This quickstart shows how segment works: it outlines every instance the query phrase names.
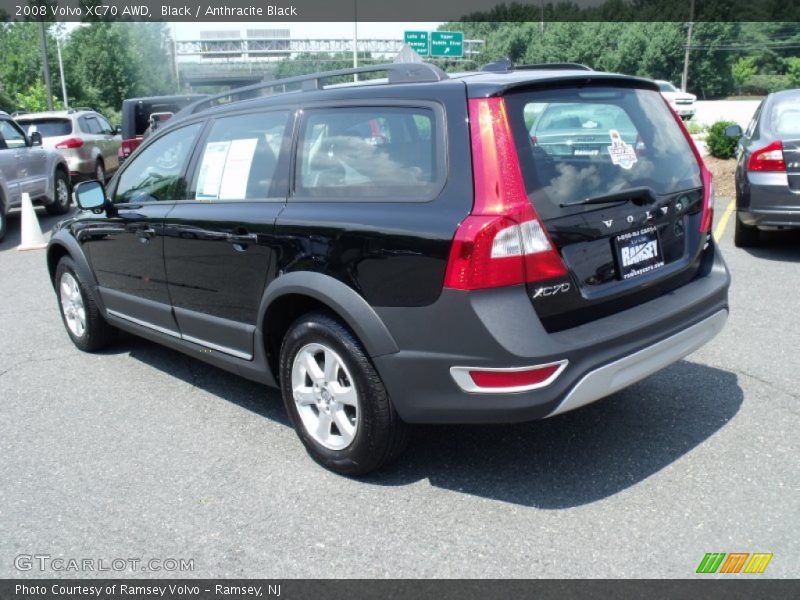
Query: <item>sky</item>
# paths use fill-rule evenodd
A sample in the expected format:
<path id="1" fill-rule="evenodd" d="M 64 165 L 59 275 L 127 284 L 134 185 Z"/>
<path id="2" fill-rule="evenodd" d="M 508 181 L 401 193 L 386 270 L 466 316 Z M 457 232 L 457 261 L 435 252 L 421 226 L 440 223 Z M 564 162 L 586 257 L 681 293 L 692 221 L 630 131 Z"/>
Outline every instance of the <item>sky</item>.
<path id="1" fill-rule="evenodd" d="M 341 22 L 312 22 L 306 23 L 250 22 L 229 22 L 215 23 L 175 22 L 169 23 L 174 39 L 179 40 L 199 39 L 201 31 L 208 30 L 214 31 L 229 30 L 236 30 L 243 31 L 249 28 L 290 28 L 291 38 L 302 39 L 327 38 L 340 39 L 349 39 L 353 37 L 354 31 L 353 23 Z M 441 24 L 437 22 L 358 22 L 358 38 L 363 39 L 402 39 L 404 30 L 434 30 Z"/>

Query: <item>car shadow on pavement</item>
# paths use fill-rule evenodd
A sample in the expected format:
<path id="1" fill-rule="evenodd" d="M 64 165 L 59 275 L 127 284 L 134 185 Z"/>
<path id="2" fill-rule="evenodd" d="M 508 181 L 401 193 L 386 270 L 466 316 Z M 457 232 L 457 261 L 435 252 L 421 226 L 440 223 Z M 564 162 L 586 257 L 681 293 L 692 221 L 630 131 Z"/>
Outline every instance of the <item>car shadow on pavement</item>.
<path id="1" fill-rule="evenodd" d="M 15 210 L 7 215 L 7 225 L 6 234 L 0 245 L 0 251 L 15 249 L 21 242 L 21 212 Z M 73 206 L 67 215 L 49 216 L 43 208 L 36 208 L 36 212 L 42 232 L 49 239 L 48 233 L 53 229 L 58 222 L 69 217 L 76 210 Z"/>
<path id="2" fill-rule="evenodd" d="M 413 426 L 410 447 L 394 464 L 360 480 L 366 485 L 403 486 L 426 480 L 437 487 L 496 500 L 546 509 L 560 509 L 588 504 L 618 493 L 661 471 L 719 431 L 737 414 L 744 398 L 734 373 L 687 361 L 681 361 L 633 386 L 584 408 L 546 420 L 510 425 L 466 426 Z M 228 401 L 285 426 L 290 426 L 278 391 L 227 372 L 173 350 L 126 333 L 109 353 L 122 353 Z M 311 460 L 301 455 L 297 460 Z"/>
<path id="3" fill-rule="evenodd" d="M 800 262 L 800 230 L 784 230 L 782 231 L 775 231 L 761 232 L 760 235 L 761 240 L 759 246 L 744 249 L 755 258 L 784 262 Z"/>
<path id="4" fill-rule="evenodd" d="M 687 361 L 681 361 L 637 384 L 594 404 L 550 419 L 517 425 L 473 426 L 425 426 L 416 429 L 408 452 L 393 466 L 368 478 L 371 483 L 386 486 L 404 485 L 426 479 L 434 486 L 495 500 L 545 509 L 563 509 L 591 503 L 616 494 L 659 472 L 710 438 L 735 416 L 744 399 L 735 374 Z"/>
<path id="5" fill-rule="evenodd" d="M 218 397 L 285 426 L 290 427 L 280 394 L 277 390 L 213 366 L 175 350 L 127 333 L 121 332 L 119 341 L 103 353 L 114 354 L 127 354 L 131 357 Z"/>

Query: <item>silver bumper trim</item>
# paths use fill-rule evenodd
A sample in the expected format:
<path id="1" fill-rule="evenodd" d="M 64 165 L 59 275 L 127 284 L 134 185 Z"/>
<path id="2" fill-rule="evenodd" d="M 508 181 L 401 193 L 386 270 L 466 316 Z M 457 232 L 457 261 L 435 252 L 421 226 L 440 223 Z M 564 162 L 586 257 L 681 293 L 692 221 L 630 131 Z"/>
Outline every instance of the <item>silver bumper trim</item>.
<path id="1" fill-rule="evenodd" d="M 575 409 L 605 397 L 630 385 L 646 377 L 679 360 L 702 346 L 715 337 L 722 329 L 728 317 L 728 310 L 721 310 L 708 318 L 670 337 L 648 347 L 603 366 L 588 373 L 576 384 L 555 410 L 550 413 L 548 417 Z"/>

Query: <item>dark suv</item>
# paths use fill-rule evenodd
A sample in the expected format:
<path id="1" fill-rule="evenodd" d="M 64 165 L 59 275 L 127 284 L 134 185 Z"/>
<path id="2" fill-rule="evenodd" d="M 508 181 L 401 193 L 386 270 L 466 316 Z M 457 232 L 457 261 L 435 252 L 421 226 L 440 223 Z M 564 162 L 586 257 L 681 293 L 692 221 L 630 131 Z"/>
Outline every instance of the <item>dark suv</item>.
<path id="1" fill-rule="evenodd" d="M 602 398 L 684 357 L 719 333 L 727 318 L 729 274 L 712 236 L 712 193 L 710 176 L 680 120 L 651 81 L 566 65 L 517 67 L 498 62 L 485 71 L 449 76 L 429 64 L 394 64 L 287 79 L 208 98 L 186 108 L 143 144 L 105 188 L 98 182 L 83 182 L 75 193 L 82 211 L 63 223 L 49 244 L 48 265 L 68 333 L 78 347 L 91 352 L 109 344 L 118 328 L 132 332 L 267 385 L 280 387 L 288 413 L 304 445 L 316 461 L 340 473 L 361 474 L 381 466 L 404 448 L 408 423 L 481 423 L 532 420 L 562 413 Z M 338 77 L 385 72 L 386 78 L 340 85 Z M 543 117 L 548 119 L 546 139 L 530 137 Z M 270 95 L 235 101 L 259 91 Z"/>

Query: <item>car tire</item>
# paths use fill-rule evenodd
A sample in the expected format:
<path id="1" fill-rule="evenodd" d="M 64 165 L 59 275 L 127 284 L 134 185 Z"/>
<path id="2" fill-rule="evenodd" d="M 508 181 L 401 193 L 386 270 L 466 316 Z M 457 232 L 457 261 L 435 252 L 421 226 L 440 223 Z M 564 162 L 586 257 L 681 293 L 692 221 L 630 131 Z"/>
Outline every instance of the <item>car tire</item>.
<path id="1" fill-rule="evenodd" d="M 69 256 L 65 256 L 58 263 L 55 276 L 55 289 L 62 321 L 71 340 L 79 349 L 88 352 L 95 352 L 108 346 L 116 339 L 118 330 L 106 322 L 88 289 L 85 283 L 79 275 L 74 262 Z"/>
<path id="2" fill-rule="evenodd" d="M 760 241 L 760 233 L 757 227 L 753 226 L 749 226 L 742 223 L 737 212 L 735 217 L 734 236 L 734 243 L 736 247 L 743 248 L 756 246 Z"/>
<path id="3" fill-rule="evenodd" d="M 95 170 L 95 177 L 97 180 L 105 185 L 106 181 L 106 174 L 103 161 L 98 159 L 96 163 Z"/>
<path id="4" fill-rule="evenodd" d="M 70 185 L 68 176 L 61 169 L 57 169 L 54 178 L 54 197 L 52 202 L 46 206 L 46 210 L 49 215 L 62 215 L 68 212 L 70 204 Z"/>
<path id="5" fill-rule="evenodd" d="M 408 426 L 399 417 L 381 379 L 355 335 L 341 322 L 325 313 L 313 312 L 300 317 L 292 324 L 284 338 L 280 353 L 280 384 L 286 410 L 300 439 L 313 459 L 325 468 L 340 474 L 352 476 L 363 475 L 384 466 L 402 453 L 408 442 Z M 311 365 L 310 360 L 316 361 L 316 369 Z"/>

